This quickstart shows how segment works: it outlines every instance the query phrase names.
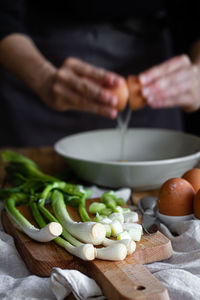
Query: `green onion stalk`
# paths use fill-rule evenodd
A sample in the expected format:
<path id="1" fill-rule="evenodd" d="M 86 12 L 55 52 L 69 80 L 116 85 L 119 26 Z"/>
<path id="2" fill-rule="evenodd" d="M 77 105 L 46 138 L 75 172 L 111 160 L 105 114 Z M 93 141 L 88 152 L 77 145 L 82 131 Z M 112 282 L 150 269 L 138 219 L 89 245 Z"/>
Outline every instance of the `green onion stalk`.
<path id="1" fill-rule="evenodd" d="M 2 159 L 10 164 L 8 168 L 8 174 L 9 172 L 12 178 L 12 173 L 15 176 L 20 173 L 22 177 L 33 179 L 37 178 L 39 180 L 43 182 L 51 182 L 58 181 L 60 180 L 52 176 L 46 174 L 42 172 L 36 164 L 30 159 L 24 156 L 14 152 L 10 151 L 4 151 L 2 154 Z"/>
<path id="2" fill-rule="evenodd" d="M 46 242 L 50 241 L 61 234 L 62 233 L 62 229 L 61 225 L 57 222 L 52 222 L 48 224 L 43 228 L 39 229 L 32 225 L 20 212 L 16 207 L 17 204 L 28 204 L 27 195 L 22 193 L 17 193 L 15 194 L 11 194 L 7 199 L 5 202 L 5 208 L 9 216 L 15 221 L 19 228 L 19 229 L 25 233 L 31 238 L 37 241 L 42 242 Z"/>
<path id="3" fill-rule="evenodd" d="M 106 233 L 105 227 L 101 224 L 93 222 L 74 222 L 69 215 L 65 204 L 63 195 L 60 191 L 56 190 L 55 189 L 52 193 L 51 198 L 52 208 L 54 212 L 55 215 L 64 228 L 69 232 L 75 237 L 83 242 L 87 243 L 91 243 L 95 245 L 100 245 L 105 237 Z"/>
<path id="4" fill-rule="evenodd" d="M 92 260 L 94 259 L 96 255 L 96 251 L 92 244 L 84 244 L 80 242 L 73 237 L 65 230 L 63 230 L 63 234 L 62 235 L 67 239 L 65 239 L 61 237 L 60 236 L 55 238 L 54 241 L 55 243 L 63 248 L 71 254 L 76 256 L 84 260 Z M 37 202 L 33 200 L 33 201 L 30 202 L 30 207 L 33 215 L 37 223 L 40 227 L 40 228 L 44 228 L 46 225 L 46 223 L 43 218 L 38 207 Z M 50 219 L 55 221 L 57 219 L 52 215 L 51 215 Z M 50 215 L 48 213 L 48 219 Z"/>

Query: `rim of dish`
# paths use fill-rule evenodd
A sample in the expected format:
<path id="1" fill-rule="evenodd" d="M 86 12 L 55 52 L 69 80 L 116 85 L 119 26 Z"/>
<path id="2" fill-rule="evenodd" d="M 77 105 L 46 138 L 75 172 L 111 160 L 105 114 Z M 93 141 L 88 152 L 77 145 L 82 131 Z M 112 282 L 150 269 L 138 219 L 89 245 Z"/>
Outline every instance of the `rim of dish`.
<path id="1" fill-rule="evenodd" d="M 200 151 L 187 155 L 180 157 L 171 158 L 167 159 L 142 161 L 116 161 L 94 160 L 83 158 L 79 158 L 75 156 L 69 155 L 66 154 L 64 150 L 60 149 L 60 145 L 62 142 L 64 140 L 71 137 L 75 137 L 77 135 L 88 134 L 96 132 L 109 131 L 113 131 L 117 129 L 99 129 L 101 130 L 96 129 L 98 130 L 93 130 L 75 134 L 64 137 L 57 141 L 54 145 L 54 149 L 58 154 L 67 159 L 70 159 L 78 161 L 91 163 L 108 165 L 125 166 L 139 166 L 144 165 L 142 166 L 150 165 L 171 164 L 175 162 L 179 163 L 191 160 L 192 159 L 199 158 L 200 161 Z M 165 129 L 139 128 L 130 128 L 127 130 L 146 131 L 159 131 L 171 133 L 175 133 L 195 138 L 200 140 L 200 138 L 197 136 L 190 134 L 174 130 Z"/>

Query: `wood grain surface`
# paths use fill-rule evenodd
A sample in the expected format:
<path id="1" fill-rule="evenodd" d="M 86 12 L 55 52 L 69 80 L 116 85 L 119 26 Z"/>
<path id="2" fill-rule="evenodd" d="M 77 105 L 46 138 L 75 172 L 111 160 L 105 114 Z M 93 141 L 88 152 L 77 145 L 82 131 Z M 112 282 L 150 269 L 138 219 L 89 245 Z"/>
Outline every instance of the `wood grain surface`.
<path id="1" fill-rule="evenodd" d="M 17 229 L 14 222 L 10 219 L 5 211 L 2 212 L 2 222 L 6 231 L 14 237 L 16 246 L 25 263 L 32 273 L 41 276 L 49 276 L 53 267 L 76 269 L 95 279 L 102 289 L 103 293 L 107 298 L 112 300 L 139 299 L 150 299 L 154 300 L 159 299 L 169 299 L 167 291 L 165 287 L 147 270 L 143 264 L 161 260 L 169 258 L 172 254 L 171 242 L 163 235 L 159 232 L 152 235 L 143 235 L 141 241 L 137 243 L 137 248 L 133 255 L 128 256 L 123 262 L 112 262 L 97 260 L 89 262 L 84 262 L 68 253 L 53 242 L 45 243 L 41 243 L 34 241 Z M 35 149 L 18 149 L 19 152 L 34 160 L 46 172 L 53 174 L 66 167 L 62 159 L 53 152 L 52 148 L 44 148 Z M 34 220 L 28 207 L 23 206 L 18 208 L 26 218 L 27 217 L 32 223 L 36 225 Z M 80 220 L 77 211 L 73 208 L 69 207 L 69 211 L 74 220 Z M 1 181 L 5 175 L 1 172 L 3 168 L 1 163 L 0 174 Z"/>

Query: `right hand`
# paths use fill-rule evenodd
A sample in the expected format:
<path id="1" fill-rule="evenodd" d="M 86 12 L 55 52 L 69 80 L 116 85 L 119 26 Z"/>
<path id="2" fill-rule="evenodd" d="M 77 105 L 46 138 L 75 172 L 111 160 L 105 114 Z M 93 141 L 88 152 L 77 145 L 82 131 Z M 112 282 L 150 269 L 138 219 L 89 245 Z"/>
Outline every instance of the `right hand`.
<path id="1" fill-rule="evenodd" d="M 59 111 L 76 110 L 85 111 L 102 115 L 114 119 L 117 115 L 118 112 L 116 107 L 118 101 L 117 97 L 110 92 L 109 88 L 119 85 L 123 81 L 122 77 L 112 72 L 91 65 L 78 59 L 69 57 L 65 60 L 63 64 L 55 73 L 52 79 L 49 83 L 48 92 L 41 95 L 44 102 L 53 109 Z"/>

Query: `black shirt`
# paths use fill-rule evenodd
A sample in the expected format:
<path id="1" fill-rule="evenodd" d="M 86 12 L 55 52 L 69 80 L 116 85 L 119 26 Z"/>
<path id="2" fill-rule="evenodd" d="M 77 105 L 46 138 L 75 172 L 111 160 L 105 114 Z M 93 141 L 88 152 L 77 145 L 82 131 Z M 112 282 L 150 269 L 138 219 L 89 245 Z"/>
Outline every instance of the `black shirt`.
<path id="1" fill-rule="evenodd" d="M 29 34 L 35 32 L 46 30 L 50 23 L 54 25 L 61 23 L 65 23 L 72 20 L 77 21 L 91 21 L 104 20 L 118 21 L 131 16 L 141 18 L 159 20 L 159 22 L 167 22 L 172 34 L 174 42 L 174 48 L 176 53 L 180 53 L 187 52 L 192 42 L 199 38 L 200 28 L 200 0 L 176 0 L 172 1 L 158 0 L 153 0 L 149 1 L 145 0 L 136 1 L 126 0 L 120 1 L 106 0 L 96 1 L 92 0 L 76 1 L 59 0 L 55 1 L 43 0 L 0 0 L 0 40 L 11 33 L 25 33 Z"/>
<path id="2" fill-rule="evenodd" d="M 138 1 L 125 0 L 121 1 L 105 0 L 98 1 L 90 0 L 86 0 L 78 2 L 76 1 L 59 0 L 55 1 L 43 0 L 42 1 L 36 0 L 0 0 L 0 40 L 9 34 L 14 33 L 29 33 L 29 30 L 33 31 L 39 28 L 41 31 L 50 24 L 54 24 L 71 21 L 72 20 L 77 21 L 87 21 L 108 20 L 116 21 L 120 19 L 126 18 L 131 16 L 149 18 L 159 18 L 163 15 L 164 7 L 164 1 L 156 0 L 146 1 L 142 0 Z"/>

